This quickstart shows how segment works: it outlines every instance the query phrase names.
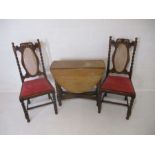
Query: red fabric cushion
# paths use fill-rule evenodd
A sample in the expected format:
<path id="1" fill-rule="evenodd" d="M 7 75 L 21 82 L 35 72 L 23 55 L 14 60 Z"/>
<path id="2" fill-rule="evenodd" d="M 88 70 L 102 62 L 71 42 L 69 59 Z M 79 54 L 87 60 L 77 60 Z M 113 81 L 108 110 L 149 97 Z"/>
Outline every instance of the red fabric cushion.
<path id="1" fill-rule="evenodd" d="M 114 76 L 108 76 L 102 85 L 101 89 L 104 91 L 104 90 L 118 92 L 125 93 L 133 95 L 135 94 L 134 88 L 130 79 L 126 77 Z"/>
<path id="2" fill-rule="evenodd" d="M 28 81 L 26 81 L 22 84 L 21 95 L 20 94 L 21 98 L 23 98 L 24 99 L 30 97 L 43 94 L 45 93 L 45 94 L 53 91 L 54 89 L 52 85 L 50 83 L 46 78 L 41 78 L 37 79 Z"/>

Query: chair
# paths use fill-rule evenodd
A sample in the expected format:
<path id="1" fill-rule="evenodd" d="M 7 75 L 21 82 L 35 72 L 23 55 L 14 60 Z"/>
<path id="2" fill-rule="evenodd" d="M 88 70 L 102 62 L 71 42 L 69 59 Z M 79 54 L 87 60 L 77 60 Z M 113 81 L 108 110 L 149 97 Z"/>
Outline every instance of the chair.
<path id="1" fill-rule="evenodd" d="M 136 94 L 131 80 L 133 68 L 134 57 L 136 49 L 137 43 L 137 38 L 135 38 L 135 41 L 131 41 L 128 39 L 122 39 L 113 40 L 111 36 L 110 35 L 109 42 L 109 47 L 108 58 L 106 76 L 104 80 L 99 85 L 97 93 L 97 99 L 98 113 L 102 112 L 101 111 L 102 106 L 102 102 L 105 102 L 118 105 L 127 106 L 127 112 L 126 119 L 128 120 L 131 114 L 132 110 L 132 108 Z M 125 96 L 125 100 L 127 101 L 127 104 L 115 102 L 108 100 L 104 100 L 104 98 L 108 93 L 113 94 L 124 96 Z"/>
<path id="2" fill-rule="evenodd" d="M 32 42 L 21 43 L 20 46 L 15 46 L 13 42 L 12 45 L 15 56 L 19 71 L 22 83 L 21 91 L 20 94 L 19 99 L 21 103 L 27 122 L 30 122 L 28 111 L 29 110 L 46 105 L 51 104 L 55 105 L 54 106 L 55 114 L 57 114 L 57 108 L 55 96 L 55 92 L 54 88 L 48 80 L 47 77 L 45 70 L 43 58 L 40 43 L 38 38 L 37 41 L 34 45 Z M 40 96 L 42 96 L 43 95 L 48 95 L 48 97 L 50 100 L 50 102 L 42 104 L 35 106 L 30 106 L 31 102 L 30 99 Z M 23 102 L 27 101 L 27 105 Z"/>

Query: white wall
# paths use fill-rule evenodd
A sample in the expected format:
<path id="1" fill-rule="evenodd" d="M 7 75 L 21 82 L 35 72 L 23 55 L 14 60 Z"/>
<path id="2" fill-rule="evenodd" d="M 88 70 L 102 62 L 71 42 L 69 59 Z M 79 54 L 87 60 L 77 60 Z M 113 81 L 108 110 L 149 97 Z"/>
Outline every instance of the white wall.
<path id="1" fill-rule="evenodd" d="M 107 58 L 108 52 L 108 40 L 110 35 L 116 38 L 121 37 L 133 38 L 137 37 L 139 38 L 137 51 L 135 60 L 133 77 L 133 81 L 136 90 L 155 90 L 155 35 L 155 20 L 0 20 L 0 92 L 15 91 L 19 91 L 21 83 L 11 45 L 11 42 L 15 42 L 17 44 L 21 42 L 29 41 L 33 41 L 39 38 L 42 42 L 44 57 L 46 61 L 46 67 L 48 68 L 52 61 L 56 59 L 86 59 L 84 58 L 96 59 Z"/>

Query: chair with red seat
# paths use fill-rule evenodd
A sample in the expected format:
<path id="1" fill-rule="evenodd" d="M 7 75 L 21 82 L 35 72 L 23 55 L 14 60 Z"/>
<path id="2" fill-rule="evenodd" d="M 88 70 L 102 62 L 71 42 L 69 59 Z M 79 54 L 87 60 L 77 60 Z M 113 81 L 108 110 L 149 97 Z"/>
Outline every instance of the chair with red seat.
<path id="1" fill-rule="evenodd" d="M 128 120 L 131 114 L 132 108 L 136 94 L 131 80 L 133 67 L 134 57 L 136 49 L 137 43 L 137 38 L 135 38 L 135 41 L 130 41 L 129 39 L 125 39 L 119 38 L 121 39 L 113 40 L 111 36 L 109 39 L 109 46 L 108 59 L 106 76 L 102 83 L 100 84 L 99 84 L 97 96 L 98 113 L 102 112 L 101 111 L 102 106 L 102 102 L 104 102 L 121 105 L 126 106 L 127 106 L 127 112 L 126 119 Z M 127 104 L 124 104 L 116 102 L 105 100 L 104 98 L 108 93 L 113 94 L 122 95 L 120 96 L 125 96 L 125 100 L 127 101 Z"/>
<path id="2" fill-rule="evenodd" d="M 15 46 L 13 42 L 12 45 L 15 56 L 19 71 L 22 83 L 21 91 L 20 94 L 19 99 L 21 103 L 27 122 L 30 122 L 29 113 L 28 115 L 28 110 L 43 106 L 45 105 L 52 104 L 54 105 L 55 114 L 57 114 L 57 108 L 55 96 L 55 92 L 54 88 L 50 82 L 48 81 L 44 65 L 44 63 L 40 44 L 39 39 L 38 39 L 36 43 L 28 42 L 19 44 L 21 45 L 19 46 Z M 43 95 L 48 95 L 48 97 L 50 100 L 50 102 L 42 104 L 35 106 L 30 106 L 30 99 L 34 98 L 35 97 L 41 96 Z M 26 101 L 27 101 L 27 105 L 23 102 Z"/>

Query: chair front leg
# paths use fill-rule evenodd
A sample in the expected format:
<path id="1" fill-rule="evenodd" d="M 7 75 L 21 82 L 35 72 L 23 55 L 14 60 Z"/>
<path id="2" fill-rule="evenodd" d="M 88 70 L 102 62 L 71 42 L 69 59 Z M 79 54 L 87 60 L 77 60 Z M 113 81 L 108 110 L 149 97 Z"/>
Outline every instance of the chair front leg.
<path id="1" fill-rule="evenodd" d="M 132 109 L 134 101 L 135 98 L 133 97 L 131 97 L 130 105 L 128 107 L 126 119 L 129 120 L 130 117 L 132 112 Z"/>
<path id="2" fill-rule="evenodd" d="M 25 117 L 28 123 L 29 121 L 30 123 L 30 120 L 28 112 L 26 108 L 23 100 L 20 100 L 22 106 L 25 116 Z"/>

